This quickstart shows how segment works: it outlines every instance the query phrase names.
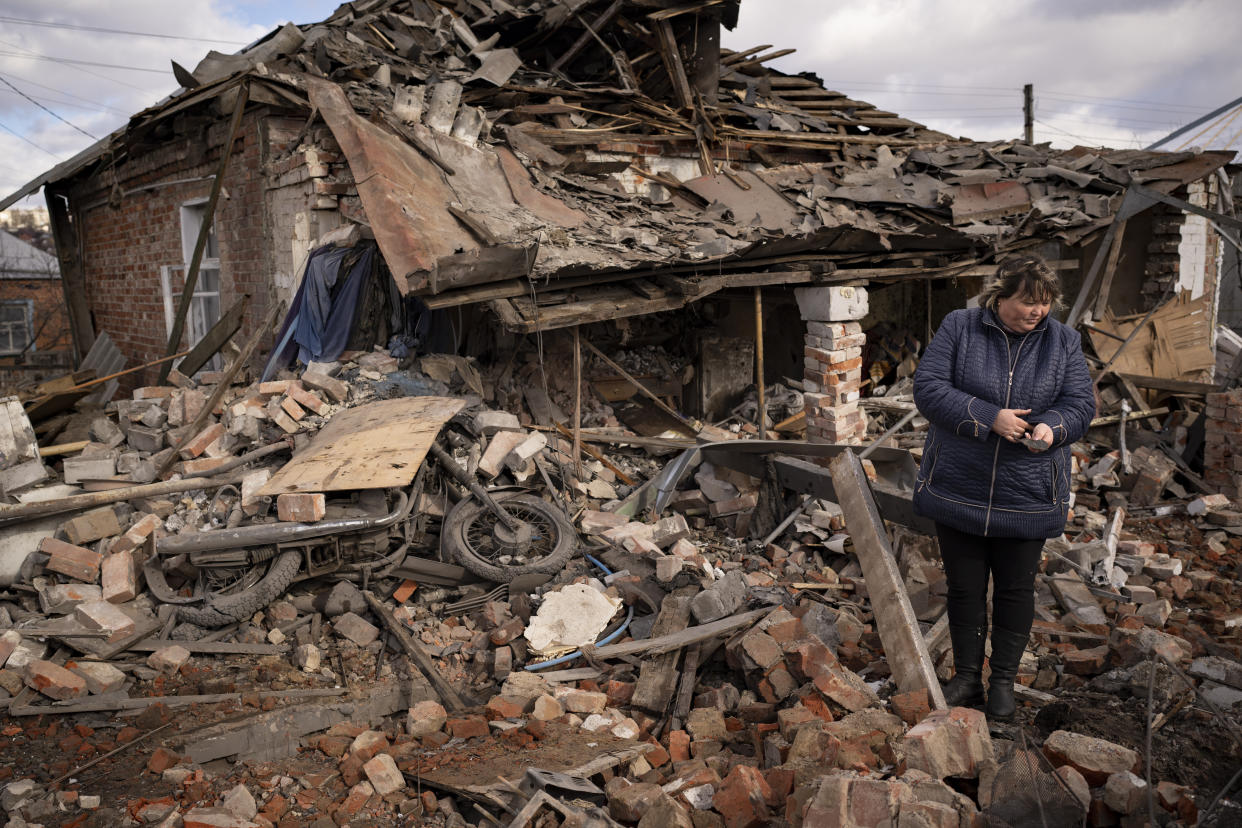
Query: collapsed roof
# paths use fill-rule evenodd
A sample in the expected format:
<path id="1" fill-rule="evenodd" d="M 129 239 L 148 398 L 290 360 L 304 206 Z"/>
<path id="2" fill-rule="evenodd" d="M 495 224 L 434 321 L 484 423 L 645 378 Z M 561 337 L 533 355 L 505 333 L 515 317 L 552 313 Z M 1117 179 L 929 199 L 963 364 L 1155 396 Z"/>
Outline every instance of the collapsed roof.
<path id="1" fill-rule="evenodd" d="M 120 164 L 166 133 L 170 115 L 210 104 L 230 112 L 243 84 L 249 101 L 316 112 L 326 122 L 346 157 L 363 211 L 350 217 L 369 224 L 400 291 L 434 298 L 434 307 L 526 296 L 531 280 L 571 288 L 676 272 L 682 277 L 638 291 L 647 300 L 673 307 L 710 289 L 692 281 L 695 273 L 792 267 L 796 262 L 829 261 L 903 270 L 920 252 L 940 254 L 940 266 L 972 265 L 997 252 L 1053 238 L 1077 245 L 1110 222 L 1126 186 L 1133 181 L 1167 192 L 1225 165 L 1229 154 L 1052 149 L 1014 141 L 983 143 L 955 139 L 827 88 L 811 75 L 785 75 L 762 64 L 788 51 L 721 50 L 718 28 L 735 24 L 739 0 L 679 4 L 668 0 L 461 0 L 448 6 L 426 0 L 362 0 L 343 5 L 323 23 L 284 27 L 234 56 L 212 52 L 191 72 L 173 65 L 183 89 L 92 148 L 31 182 L 8 200 L 88 171 L 103 158 Z M 510 327 L 529 327 L 530 319 L 510 319 Z"/>

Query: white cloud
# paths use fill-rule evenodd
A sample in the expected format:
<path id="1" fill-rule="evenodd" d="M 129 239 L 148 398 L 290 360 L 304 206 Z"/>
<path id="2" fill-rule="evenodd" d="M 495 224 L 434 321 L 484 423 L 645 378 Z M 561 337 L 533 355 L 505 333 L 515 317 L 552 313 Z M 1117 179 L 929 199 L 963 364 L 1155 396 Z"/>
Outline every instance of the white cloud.
<path id="1" fill-rule="evenodd" d="M 0 194 L 9 194 L 37 175 L 94 143 L 84 132 L 100 138 L 124 124 L 131 115 L 158 102 L 178 88 L 169 63 L 172 59 L 191 70 L 211 48 L 230 54 L 299 12 L 268 3 L 260 12 L 217 0 L 189 3 L 170 3 L 153 0 L 122 0 L 105 4 L 86 0 L 58 3 L 55 11 L 34 0 L 8 0 L 0 11 L 0 76 L 74 126 L 68 125 L 16 93 L 11 87 L 0 82 Z M 166 39 L 88 31 L 82 26 L 184 36 L 216 41 Z M 32 20 L 78 27 L 68 28 L 29 25 L 18 20 Z M 24 201 L 26 206 L 42 204 L 42 196 L 36 195 Z M 121 66 L 155 71 L 113 68 Z"/>
<path id="2" fill-rule="evenodd" d="M 1236 60 L 1236 33 L 1242 29 L 1242 6 L 1230 0 L 1191 0 L 1081 3 L 1070 0 L 1013 0 L 1001 3 L 978 0 L 858 0 L 849 4 L 828 4 L 811 0 L 744 0 L 737 30 L 724 34 L 725 46 L 742 49 L 765 42 L 799 51 L 771 64 L 784 72 L 815 71 L 829 87 L 951 133 L 981 139 L 1019 137 L 1022 129 L 1022 85 L 1033 83 L 1036 101 L 1036 139 L 1064 147 L 1080 142 L 1134 147 L 1143 145 L 1237 97 L 1242 87 L 1242 64 Z M 1230 140 L 1228 128 L 1216 137 L 1218 144 Z"/>

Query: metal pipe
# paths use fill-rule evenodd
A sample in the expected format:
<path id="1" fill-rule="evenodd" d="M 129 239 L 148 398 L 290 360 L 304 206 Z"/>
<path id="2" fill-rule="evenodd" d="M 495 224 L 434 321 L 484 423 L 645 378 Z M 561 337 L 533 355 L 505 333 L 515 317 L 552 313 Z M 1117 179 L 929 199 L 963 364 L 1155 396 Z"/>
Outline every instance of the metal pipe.
<path id="1" fill-rule="evenodd" d="M 509 515 L 491 495 L 458 463 L 436 443 L 431 443 L 429 451 L 443 469 L 459 483 L 468 488 L 471 493 L 487 506 L 489 510 L 496 514 L 505 526 L 512 531 L 516 531 L 522 526 L 521 522 Z"/>
<path id="2" fill-rule="evenodd" d="M 399 505 L 387 515 L 362 518 L 345 518 L 311 524 L 289 522 L 257 525 L 172 536 L 156 540 L 156 554 L 167 556 L 298 541 L 339 534 L 382 529 L 397 523 L 408 515 L 413 503 L 413 488 L 410 493 L 401 492 Z"/>

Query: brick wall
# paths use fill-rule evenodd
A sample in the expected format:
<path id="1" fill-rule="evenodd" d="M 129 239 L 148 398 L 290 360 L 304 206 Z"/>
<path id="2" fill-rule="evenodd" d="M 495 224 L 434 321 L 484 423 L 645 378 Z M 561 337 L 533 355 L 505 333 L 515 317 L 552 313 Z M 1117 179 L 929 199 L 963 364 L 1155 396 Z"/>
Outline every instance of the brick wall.
<path id="1" fill-rule="evenodd" d="M 37 333 L 34 348 L 22 355 L 0 355 L 0 390 L 32 380 L 38 381 L 72 371 L 72 338 L 60 279 L 0 279 L 0 301 L 31 301 L 33 312 L 33 331 Z M 28 367 L 17 369 L 9 367 L 20 364 Z"/>
<path id="2" fill-rule="evenodd" d="M 207 127 L 177 126 L 179 134 L 133 155 L 107 170 L 77 184 L 69 193 L 81 233 L 87 298 L 95 330 L 108 332 L 131 366 L 159 358 L 166 349 L 167 332 L 160 266 L 183 264 L 181 206 L 209 195 L 227 131 L 227 119 L 214 119 Z M 242 345 L 267 313 L 271 302 L 290 299 L 298 275 L 297 216 L 314 212 L 314 178 L 295 170 L 307 161 L 296 149 L 305 119 L 259 109 L 246 113 L 235 142 L 214 217 L 220 264 L 220 304 L 222 313 L 247 292 L 253 298 L 235 342 Z M 125 377 L 124 390 L 153 382 L 160 369 L 154 367 Z M 319 227 L 334 227 L 340 218 L 302 222 L 301 236 L 320 235 Z M 173 287 L 173 308 L 180 297 L 181 275 L 176 274 Z M 337 206 L 334 198 L 331 204 L 318 204 L 327 213 Z M 260 344 L 260 356 L 270 347 L 270 339 Z"/>
<path id="3" fill-rule="evenodd" d="M 1204 459 L 1203 481 L 1231 499 L 1237 499 L 1242 493 L 1242 389 L 1236 388 L 1226 392 L 1212 393 L 1206 395 Z"/>
<path id="4" fill-rule="evenodd" d="M 862 375 L 862 347 L 866 340 L 859 322 L 868 312 L 867 290 L 861 287 L 823 286 L 794 289 L 800 314 L 806 322 L 804 361 L 804 397 L 806 421 L 806 439 L 811 442 L 860 444 L 866 434 L 868 420 L 858 404 Z"/>

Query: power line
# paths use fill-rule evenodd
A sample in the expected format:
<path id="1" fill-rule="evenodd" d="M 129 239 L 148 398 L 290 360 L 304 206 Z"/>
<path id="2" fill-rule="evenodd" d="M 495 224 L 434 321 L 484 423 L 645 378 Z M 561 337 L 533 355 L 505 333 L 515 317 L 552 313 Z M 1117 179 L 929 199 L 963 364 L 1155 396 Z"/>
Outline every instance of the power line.
<path id="1" fill-rule="evenodd" d="M 60 63 L 144 72 L 165 75 L 169 74 L 169 70 L 155 69 L 82 60 L 36 54 L 32 53 L 22 54 L 0 50 L 0 55 L 45 60 Z"/>
<path id="2" fill-rule="evenodd" d="M 1087 136 L 1076 134 L 1060 128 L 1052 124 L 1039 119 L 1035 119 L 1036 122 L 1050 129 L 1063 134 L 1080 140 L 1091 141 L 1112 142 L 1120 140 L 1136 143 L 1141 143 L 1136 139 L 1122 139 L 1115 137 Z"/>
<path id="3" fill-rule="evenodd" d="M 1020 89 L 1008 87 L 971 86 L 957 85 L 919 84 L 901 84 L 902 88 L 915 89 L 942 89 L 976 91 L 980 90 L 1005 92 L 1009 93 L 1022 91 Z M 879 81 L 853 81 L 841 80 L 836 83 L 857 86 L 873 86 L 888 88 L 893 85 Z"/>
<path id="4" fill-rule="evenodd" d="M 137 91 L 149 94 L 150 90 L 145 88 L 80 67 L 69 64 L 64 64 L 69 68 L 82 73 L 118 84 Z M 11 48 L 19 50 L 18 57 L 38 57 L 38 53 L 12 43 L 0 39 L 0 45 L 7 46 Z M 57 59 L 51 58 L 45 58 L 55 61 Z"/>
<path id="5" fill-rule="evenodd" d="M 1144 112 L 1161 111 L 1178 114 L 1201 111 L 1202 107 L 1180 107 L 1176 108 L 1152 105 L 1144 106 L 1121 104 L 1098 104 L 1080 99 L 1076 99 L 1054 93 L 1040 92 L 1040 97 L 1045 97 L 1062 102 L 1104 109 L 1120 109 L 1135 110 Z"/>
<path id="6" fill-rule="evenodd" d="M 71 122 L 33 98 L 27 95 L 16 87 L 6 78 L 0 75 L 0 82 L 2 82 L 24 98 L 52 116 L 62 122 L 79 132 L 97 141 L 99 139 L 84 129 Z"/>
<path id="7" fill-rule="evenodd" d="M 92 106 L 74 101 L 62 99 L 56 99 L 42 96 L 33 99 L 38 101 L 65 106 L 80 110 L 125 115 L 131 114 L 115 108 L 100 106 Z M 6 89 L 0 89 L 0 93 L 7 94 L 19 94 Z"/>
<path id="8" fill-rule="evenodd" d="M 32 81 L 27 78 L 15 75 L 9 72 L 8 77 L 29 85 L 48 90 L 72 99 L 86 103 L 95 104 L 103 109 L 127 116 L 131 113 L 72 93 L 65 90 Z M 67 103 L 62 100 L 61 103 Z"/>
<path id="9" fill-rule="evenodd" d="M 2 123 L 0 123 L 0 128 L 8 132 L 39 150 L 46 153 L 59 161 L 59 156 L 36 143 Z"/>
<path id="10" fill-rule="evenodd" d="M 82 25 L 0 16 L 0 22 L 51 28 L 145 37 L 233 45 L 247 45 L 247 42 L 157 33 L 131 31 Z"/>
<path id="11" fill-rule="evenodd" d="M 1052 94 L 1069 97 L 1077 97 L 1091 100 L 1116 101 L 1126 103 L 1143 104 L 1151 106 L 1159 106 L 1190 109 L 1198 112 L 1202 107 L 1195 107 L 1183 104 L 1177 104 L 1158 102 L 1128 99 L 1123 99 L 1086 95 L 1075 93 L 1066 93 L 1054 91 L 1045 91 L 1040 94 Z"/>

